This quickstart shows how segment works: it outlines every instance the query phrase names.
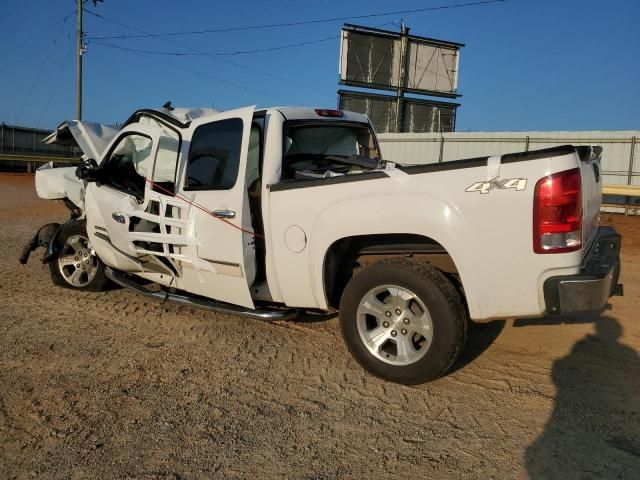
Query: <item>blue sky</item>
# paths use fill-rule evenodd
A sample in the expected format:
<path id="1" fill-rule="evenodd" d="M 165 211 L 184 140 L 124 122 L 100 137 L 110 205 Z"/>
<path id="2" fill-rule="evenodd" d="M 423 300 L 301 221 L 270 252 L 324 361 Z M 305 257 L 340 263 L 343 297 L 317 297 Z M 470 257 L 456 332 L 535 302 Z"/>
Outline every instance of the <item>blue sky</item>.
<path id="1" fill-rule="evenodd" d="M 371 27 L 404 19 L 414 34 L 464 43 L 460 64 L 458 130 L 490 131 L 513 130 L 628 130 L 640 128 L 640 47 L 640 0 L 509 0 L 503 3 L 351 21 Z M 273 47 L 337 35 L 335 39 L 306 46 L 258 54 L 217 57 L 181 57 L 136 53 L 99 44 L 97 40 L 89 40 L 85 61 L 84 119 L 108 123 L 123 122 L 135 108 L 163 105 L 168 99 L 181 106 L 213 106 L 221 110 L 253 104 L 261 106 L 286 105 L 335 106 L 337 101 L 339 33 L 342 21 L 308 25 L 177 37 L 101 40 L 120 47 L 165 52 L 222 52 Z M 0 121 L 48 128 L 75 116 L 75 0 L 3 0 L 0 21 Z M 170 32 L 301 21 L 466 3 L 473 0 L 272 0 L 215 1 L 202 0 L 106 0 L 95 7 L 90 1 L 86 7 L 105 17 L 99 18 L 85 13 L 85 30 L 88 37 L 146 32 Z M 397 31 L 397 23 L 382 27 Z"/>

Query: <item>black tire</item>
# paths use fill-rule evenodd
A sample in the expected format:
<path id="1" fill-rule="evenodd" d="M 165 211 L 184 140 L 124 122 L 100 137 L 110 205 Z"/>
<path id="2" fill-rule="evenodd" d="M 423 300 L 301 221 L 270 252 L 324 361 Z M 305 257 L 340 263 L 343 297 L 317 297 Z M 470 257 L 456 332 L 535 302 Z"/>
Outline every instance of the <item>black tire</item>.
<path id="1" fill-rule="evenodd" d="M 88 236 L 86 232 L 86 224 L 83 220 L 64 225 L 56 240 L 56 253 L 54 257 L 50 259 L 49 266 L 52 282 L 58 286 L 75 290 L 94 291 L 103 291 L 108 289 L 110 285 L 110 281 L 105 274 L 105 266 L 101 260 L 96 255 L 91 253 L 88 243 Z M 77 264 L 66 266 L 62 266 L 60 260 L 69 254 L 73 255 L 72 251 L 74 247 L 68 242 L 79 238 L 83 238 L 82 256 L 74 256 L 73 258 L 78 260 Z M 71 283 L 68 279 L 76 269 L 81 273 L 76 284 Z M 90 275 L 82 270 L 82 266 L 96 272 Z M 79 269 L 74 265 L 81 265 Z M 83 253 L 87 253 L 86 257 Z"/>
<path id="2" fill-rule="evenodd" d="M 427 263 L 421 263 L 405 258 L 395 258 L 382 261 L 365 269 L 350 280 L 343 293 L 340 304 L 340 322 L 343 335 L 348 348 L 360 365 L 374 375 L 393 382 L 410 385 L 426 382 L 443 376 L 451 367 L 463 350 L 467 331 L 467 316 L 465 306 L 460 294 L 448 278 L 440 271 Z M 362 300 L 372 292 L 389 285 L 398 286 L 412 294 L 415 306 L 421 301 L 431 319 L 428 331 L 432 331 L 430 342 L 419 334 L 408 333 L 409 337 L 401 339 L 418 346 L 420 358 L 408 364 L 391 364 L 383 360 L 378 356 L 390 356 L 379 347 L 377 356 L 373 354 L 361 336 L 362 324 L 371 321 L 368 315 L 361 315 L 360 328 L 358 324 L 358 309 Z M 396 331 L 395 336 L 384 341 L 391 341 L 391 350 L 401 334 Z M 371 331 L 380 331 L 382 326 L 376 322 Z M 395 320 L 397 326 L 404 327 L 398 319 L 407 314 L 403 313 Z M 415 334 L 424 347 L 414 344 Z M 408 331 L 402 328 L 403 336 Z M 392 312 L 384 311 L 385 316 Z M 395 327 L 387 325 L 386 329 Z"/>

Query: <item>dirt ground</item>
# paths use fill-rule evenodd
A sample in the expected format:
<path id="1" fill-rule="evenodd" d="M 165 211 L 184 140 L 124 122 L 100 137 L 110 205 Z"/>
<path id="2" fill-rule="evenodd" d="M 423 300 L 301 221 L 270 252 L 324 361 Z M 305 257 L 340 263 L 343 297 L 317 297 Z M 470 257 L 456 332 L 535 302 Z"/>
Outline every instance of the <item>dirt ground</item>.
<path id="1" fill-rule="evenodd" d="M 160 304 L 121 289 L 103 293 L 76 293 L 54 287 L 37 251 L 27 266 L 18 265 L 19 249 L 41 224 L 66 219 L 64 206 L 35 198 L 32 176 L 0 173 L 0 478 L 291 478 L 295 479 L 434 478 L 640 478 L 640 218 L 603 217 L 623 234 L 623 275 L 625 297 L 615 297 L 605 314 L 498 322 L 473 328 L 465 354 L 452 373 L 438 381 L 416 387 L 397 386 L 374 378 L 355 365 L 340 337 L 337 319 L 269 323 L 167 305 L 162 312 Z"/>

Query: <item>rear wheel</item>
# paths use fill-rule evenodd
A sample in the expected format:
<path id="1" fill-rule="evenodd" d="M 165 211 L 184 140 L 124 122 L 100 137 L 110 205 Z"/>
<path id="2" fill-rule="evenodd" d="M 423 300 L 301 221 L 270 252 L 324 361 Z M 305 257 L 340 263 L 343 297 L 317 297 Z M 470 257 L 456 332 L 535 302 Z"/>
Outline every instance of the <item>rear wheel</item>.
<path id="1" fill-rule="evenodd" d="M 416 384 L 435 379 L 445 374 L 461 353 L 466 338 L 467 320 L 465 308 L 460 294 L 444 274 L 429 264 L 402 258 L 383 261 L 364 270 L 350 281 L 343 294 L 340 306 L 341 328 L 348 348 L 359 363 L 370 372 L 385 379 L 404 384 Z"/>
<path id="2" fill-rule="evenodd" d="M 59 286 L 72 289 L 95 291 L 101 291 L 107 288 L 109 281 L 104 272 L 104 265 L 95 253 L 89 241 L 84 222 L 79 221 L 63 228 L 57 240 L 58 246 L 58 251 L 55 257 L 50 260 L 49 267 L 53 283 Z"/>

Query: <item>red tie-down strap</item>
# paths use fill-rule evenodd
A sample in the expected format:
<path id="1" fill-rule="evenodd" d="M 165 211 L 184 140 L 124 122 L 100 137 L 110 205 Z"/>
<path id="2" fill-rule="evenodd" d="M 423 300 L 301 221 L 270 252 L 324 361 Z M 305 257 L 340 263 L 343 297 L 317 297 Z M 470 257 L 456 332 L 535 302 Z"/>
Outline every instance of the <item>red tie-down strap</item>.
<path id="1" fill-rule="evenodd" d="M 181 194 L 172 192 L 168 190 L 147 178 L 144 179 L 153 187 L 165 193 L 170 196 L 177 198 L 194 207 L 210 215 L 214 218 L 221 221 L 230 226 L 242 232 L 250 235 L 255 237 L 264 238 L 264 236 L 259 234 L 242 228 L 232 223 L 225 219 L 218 216 L 213 212 L 181 195 Z"/>

